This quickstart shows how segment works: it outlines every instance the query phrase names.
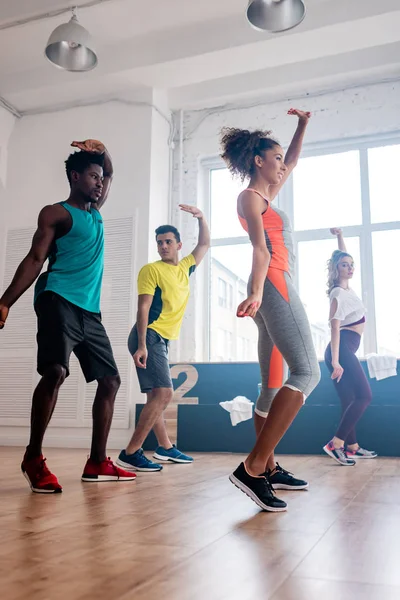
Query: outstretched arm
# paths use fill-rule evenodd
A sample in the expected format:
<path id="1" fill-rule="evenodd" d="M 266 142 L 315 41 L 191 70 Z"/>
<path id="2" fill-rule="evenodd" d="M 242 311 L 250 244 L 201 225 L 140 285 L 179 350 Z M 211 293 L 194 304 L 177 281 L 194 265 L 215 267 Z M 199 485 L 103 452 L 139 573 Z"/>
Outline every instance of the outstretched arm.
<path id="1" fill-rule="evenodd" d="M 200 264 L 204 257 L 210 247 L 210 233 L 208 225 L 201 210 L 194 206 L 185 205 L 181 204 L 183 205 L 179 205 L 182 210 L 191 214 L 198 219 L 199 225 L 199 231 L 198 242 L 192 253 L 195 259 L 197 267 Z"/>
<path id="2" fill-rule="evenodd" d="M 306 112 L 295 109 L 290 109 L 287 114 L 299 117 L 298 118 L 298 124 L 292 140 L 286 153 L 284 161 L 287 168 L 282 179 L 279 184 L 269 186 L 269 197 L 272 201 L 277 195 L 297 164 L 300 156 L 305 133 L 311 114 L 310 112 Z"/>
<path id="3" fill-rule="evenodd" d="M 31 249 L 27 255 L 20 264 L 11 283 L 0 299 L 0 329 L 3 328 L 8 315 L 9 310 L 22 294 L 29 288 L 39 275 L 44 263 L 48 256 L 52 244 L 55 238 L 57 224 L 60 222 L 60 215 L 57 206 L 46 206 L 41 211 L 38 218 L 38 227 L 33 237 Z"/>
<path id="4" fill-rule="evenodd" d="M 343 252 L 347 252 L 347 250 L 343 236 L 342 230 L 339 228 L 331 228 L 330 230 L 331 234 L 337 237 L 338 245 L 338 249 Z"/>
<path id="5" fill-rule="evenodd" d="M 83 151 L 95 154 L 104 154 L 103 181 L 103 185 L 102 194 L 96 203 L 96 207 L 99 211 L 107 199 L 113 178 L 113 168 L 111 156 L 103 143 L 97 140 L 91 139 L 80 142 L 76 141 L 72 142 L 71 146 L 76 147 Z"/>

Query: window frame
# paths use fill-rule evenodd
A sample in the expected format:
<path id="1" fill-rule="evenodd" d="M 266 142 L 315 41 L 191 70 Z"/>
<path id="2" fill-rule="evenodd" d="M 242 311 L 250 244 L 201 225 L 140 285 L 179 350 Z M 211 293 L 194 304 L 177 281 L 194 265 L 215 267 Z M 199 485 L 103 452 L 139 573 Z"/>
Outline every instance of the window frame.
<path id="1" fill-rule="evenodd" d="M 368 311 L 368 325 L 364 334 L 364 355 L 377 351 L 377 327 L 374 291 L 373 252 L 373 233 L 379 231 L 400 230 L 400 221 L 377 223 L 371 223 L 368 156 L 368 149 L 396 145 L 400 145 L 400 130 L 383 134 L 305 144 L 300 158 L 335 154 L 353 150 L 358 151 L 360 159 L 360 176 L 362 215 L 362 221 L 361 225 L 342 227 L 344 237 L 358 237 L 360 241 L 360 260 L 362 295 L 362 299 Z M 218 169 L 225 169 L 226 165 L 218 155 L 201 160 L 204 196 L 204 211 L 211 222 L 211 171 Z M 298 243 L 305 241 L 315 241 L 333 238 L 326 228 L 293 232 L 296 263 L 294 282 L 297 290 L 299 289 L 298 261 Z M 294 224 L 294 199 L 293 178 L 290 177 L 273 203 L 278 206 L 288 214 L 290 221 Z M 205 314 L 207 322 L 204 328 L 204 346 L 206 353 L 205 360 L 209 361 L 211 355 L 210 338 L 211 296 L 209 283 L 204 286 L 205 294 L 204 302 L 206 307 Z M 250 243 L 247 235 L 240 236 L 211 239 L 211 247 L 246 244 Z M 211 269 L 211 251 L 206 264 L 204 275 L 210 283 Z M 340 226 L 339 222 L 331 226 Z"/>

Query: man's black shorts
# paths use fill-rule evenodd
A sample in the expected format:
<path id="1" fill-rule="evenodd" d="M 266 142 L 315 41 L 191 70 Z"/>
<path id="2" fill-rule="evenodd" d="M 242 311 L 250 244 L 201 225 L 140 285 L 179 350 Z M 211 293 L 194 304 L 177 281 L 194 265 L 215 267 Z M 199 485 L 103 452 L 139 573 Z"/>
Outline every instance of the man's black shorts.
<path id="1" fill-rule="evenodd" d="M 54 292 L 46 291 L 41 293 L 35 303 L 35 310 L 38 322 L 37 342 L 38 346 L 37 369 L 42 376 L 47 367 L 57 364 L 65 367 L 69 376 L 69 360 L 72 351 L 78 359 L 87 383 L 107 377 L 119 375 L 108 336 L 101 321 L 101 314 L 87 311 L 71 303 Z"/>

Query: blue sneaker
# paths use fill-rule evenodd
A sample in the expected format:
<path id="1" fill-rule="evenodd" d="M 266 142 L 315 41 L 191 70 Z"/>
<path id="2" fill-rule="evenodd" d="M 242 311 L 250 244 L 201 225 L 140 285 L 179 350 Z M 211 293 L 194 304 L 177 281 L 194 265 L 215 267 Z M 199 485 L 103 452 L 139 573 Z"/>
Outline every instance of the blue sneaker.
<path id="1" fill-rule="evenodd" d="M 177 449 L 175 445 L 174 445 L 168 450 L 160 446 L 158 447 L 152 456 L 158 460 L 168 461 L 176 463 L 192 463 L 194 459 L 189 456 L 184 454 Z"/>
<path id="2" fill-rule="evenodd" d="M 121 467 L 129 471 L 155 472 L 160 471 L 163 469 L 162 465 L 153 462 L 147 458 L 144 454 L 143 449 L 139 449 L 139 450 L 132 454 L 126 454 L 125 450 L 121 451 L 117 460 L 116 459 L 116 464 Z"/>

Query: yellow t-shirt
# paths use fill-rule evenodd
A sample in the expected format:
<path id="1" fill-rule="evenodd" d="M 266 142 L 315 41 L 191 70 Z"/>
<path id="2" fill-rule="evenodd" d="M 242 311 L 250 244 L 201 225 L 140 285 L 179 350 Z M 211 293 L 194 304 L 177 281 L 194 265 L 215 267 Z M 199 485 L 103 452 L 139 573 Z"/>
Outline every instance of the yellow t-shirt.
<path id="1" fill-rule="evenodd" d="M 148 327 L 154 330 L 164 338 L 171 340 L 178 339 L 181 326 L 190 293 L 189 282 L 189 277 L 196 267 L 196 262 L 192 253 L 181 260 L 176 266 L 164 262 L 160 260 L 146 265 L 140 270 L 138 277 L 138 295 L 146 294 L 154 296 L 149 313 Z"/>

